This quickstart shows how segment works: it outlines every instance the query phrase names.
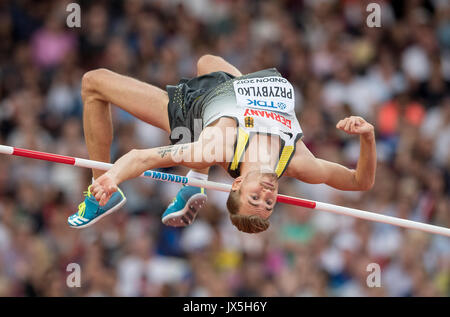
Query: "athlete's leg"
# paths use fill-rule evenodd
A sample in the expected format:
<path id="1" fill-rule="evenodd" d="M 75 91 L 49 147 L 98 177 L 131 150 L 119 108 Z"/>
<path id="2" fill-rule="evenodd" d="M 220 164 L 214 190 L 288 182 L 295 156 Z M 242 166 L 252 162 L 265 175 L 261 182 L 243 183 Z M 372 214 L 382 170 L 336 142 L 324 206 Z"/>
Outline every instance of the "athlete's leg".
<path id="1" fill-rule="evenodd" d="M 208 54 L 207 54 L 200 57 L 197 63 L 197 75 L 199 76 L 213 72 L 220 71 L 226 72 L 232 75 L 237 77 L 242 76 L 242 73 L 234 66 L 223 59 L 222 57 Z"/>
<path id="2" fill-rule="evenodd" d="M 170 133 L 170 129 L 167 112 L 168 97 L 167 92 L 159 88 L 126 76 L 121 75 L 105 69 L 97 69 L 86 73 L 83 77 L 81 92 L 84 105 L 83 122 L 86 142 L 90 159 L 106 162 L 110 162 L 110 149 L 113 137 L 113 133 L 110 104 L 114 104 L 138 118 L 152 125 L 160 128 Z M 93 170 L 94 179 L 105 173 L 99 170 Z"/>
<path id="3" fill-rule="evenodd" d="M 83 76 L 81 93 L 84 105 L 83 121 L 85 137 L 90 159 L 106 162 L 110 162 L 110 148 L 112 141 L 113 133 L 110 104 L 112 103 L 140 119 L 165 131 L 170 132 L 167 110 L 168 96 L 166 92 L 158 88 L 131 78 L 114 73 L 105 69 L 98 69 L 87 73 Z M 99 206 L 89 187 L 84 200 L 78 207 L 78 211 L 68 218 L 68 224 L 75 228 L 83 228 L 91 225 L 103 217 L 121 208 L 126 203 L 126 197 L 120 189 L 114 193 L 105 206 Z M 104 172 L 100 170 L 93 170 L 94 178 L 98 177 Z"/>

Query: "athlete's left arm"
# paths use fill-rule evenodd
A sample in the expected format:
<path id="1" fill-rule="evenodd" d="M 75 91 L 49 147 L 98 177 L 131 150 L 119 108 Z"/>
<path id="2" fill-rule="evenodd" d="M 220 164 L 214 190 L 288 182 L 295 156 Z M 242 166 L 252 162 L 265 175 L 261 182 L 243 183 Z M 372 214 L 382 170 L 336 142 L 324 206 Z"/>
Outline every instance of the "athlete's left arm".
<path id="1" fill-rule="evenodd" d="M 287 176 L 291 176 L 307 183 L 317 184 L 324 183 L 339 190 L 362 191 L 371 189 L 374 183 L 376 170 L 376 145 L 374 131 L 374 127 L 362 118 L 355 116 L 351 116 L 340 121 L 335 127 L 349 134 L 355 134 L 360 136 L 360 155 L 356 169 L 350 169 L 342 165 L 332 162 L 317 158 L 309 151 L 302 141 L 297 142 L 297 147 L 296 154 L 288 168 Z"/>

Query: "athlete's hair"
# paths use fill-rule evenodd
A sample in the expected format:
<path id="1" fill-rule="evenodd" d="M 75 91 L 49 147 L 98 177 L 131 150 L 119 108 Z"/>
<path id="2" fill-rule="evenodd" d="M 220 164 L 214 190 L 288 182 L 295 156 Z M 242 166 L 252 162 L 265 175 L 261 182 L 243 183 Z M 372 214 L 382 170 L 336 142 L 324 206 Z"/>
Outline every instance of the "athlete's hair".
<path id="1" fill-rule="evenodd" d="M 261 216 L 255 215 L 243 215 L 238 213 L 241 204 L 240 201 L 240 190 L 232 190 L 230 193 L 226 204 L 230 215 L 230 219 L 234 226 L 239 230 L 243 232 L 250 233 L 258 233 L 264 231 L 269 227 L 270 223 L 267 219 L 262 218 Z"/>

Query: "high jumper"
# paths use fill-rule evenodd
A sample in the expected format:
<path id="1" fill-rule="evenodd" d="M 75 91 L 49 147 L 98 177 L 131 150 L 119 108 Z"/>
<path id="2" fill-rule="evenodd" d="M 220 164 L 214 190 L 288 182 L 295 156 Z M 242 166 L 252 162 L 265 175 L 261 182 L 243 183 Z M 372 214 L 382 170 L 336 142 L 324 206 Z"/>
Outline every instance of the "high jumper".
<path id="1" fill-rule="evenodd" d="M 104 69 L 91 70 L 82 77 L 81 93 L 84 106 L 83 119 L 85 139 L 90 159 L 109 163 L 113 132 L 111 113 L 111 103 L 147 123 L 162 129 L 169 134 L 172 145 L 163 147 L 131 151 L 117 160 L 112 168 L 107 171 L 93 168 L 93 182 L 89 187 L 84 201 L 79 206 L 79 210 L 67 220 L 71 227 L 82 228 L 88 226 L 94 221 L 120 208 L 126 201 L 125 195 L 118 186 L 121 182 L 139 176 L 146 170 L 181 165 L 191 168 L 187 177 L 207 180 L 209 168 L 214 165 L 222 166 L 234 179 L 227 204 L 232 223 L 241 231 L 255 233 L 266 230 L 269 226 L 268 219 L 273 212 L 278 191 L 278 179 L 282 176 L 292 177 L 304 182 L 316 184 L 323 183 L 340 190 L 361 191 L 370 189 L 374 183 L 376 168 L 376 151 L 374 127 L 360 117 L 352 116 L 339 121 L 335 127 L 349 134 L 360 135 L 360 155 L 356 169 L 350 169 L 339 164 L 314 157 L 302 141 L 303 132 L 297 119 L 295 109 L 295 93 L 292 84 L 274 68 L 267 69 L 244 75 L 239 70 L 219 56 L 205 55 L 197 61 L 197 78 L 182 78 L 177 85 L 168 85 L 165 90 L 123 75 Z M 184 226 L 191 223 L 207 199 L 204 188 L 184 185 L 161 217 L 164 224 L 174 226 Z"/>

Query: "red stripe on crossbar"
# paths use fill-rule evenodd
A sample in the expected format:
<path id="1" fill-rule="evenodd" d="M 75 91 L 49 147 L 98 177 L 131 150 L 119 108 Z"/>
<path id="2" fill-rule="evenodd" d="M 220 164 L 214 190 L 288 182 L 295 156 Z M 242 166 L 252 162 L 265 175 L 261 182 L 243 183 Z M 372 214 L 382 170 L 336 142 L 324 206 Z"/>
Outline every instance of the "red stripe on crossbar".
<path id="1" fill-rule="evenodd" d="M 54 162 L 72 165 L 76 164 L 75 163 L 75 158 L 66 156 L 53 154 L 42 152 L 24 149 L 18 148 L 14 148 L 13 155 L 18 156 L 49 161 Z"/>
<path id="2" fill-rule="evenodd" d="M 277 202 L 285 203 L 289 204 L 303 207 L 308 208 L 314 209 L 316 206 L 316 202 L 307 200 L 305 200 L 298 198 L 281 195 L 278 195 L 277 198 Z"/>

